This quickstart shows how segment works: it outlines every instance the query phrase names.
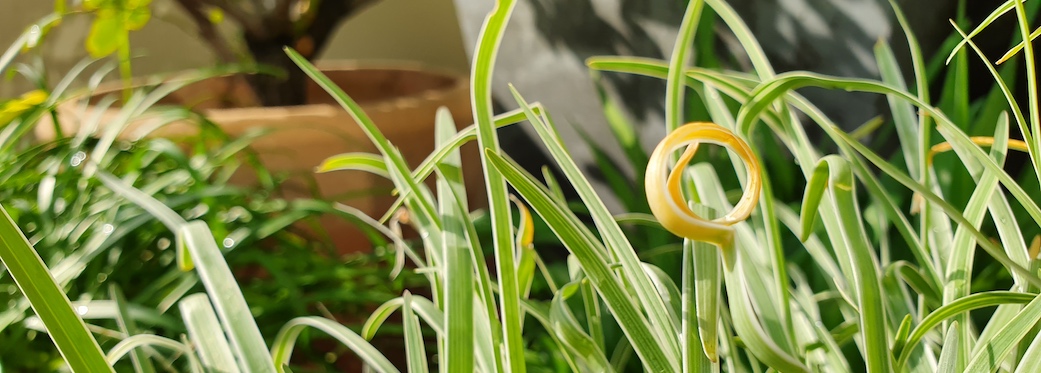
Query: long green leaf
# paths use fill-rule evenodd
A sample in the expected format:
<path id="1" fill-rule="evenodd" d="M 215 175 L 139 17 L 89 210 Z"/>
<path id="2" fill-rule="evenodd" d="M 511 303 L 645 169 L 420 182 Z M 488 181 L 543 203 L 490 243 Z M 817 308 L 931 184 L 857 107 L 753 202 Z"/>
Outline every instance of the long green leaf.
<path id="1" fill-rule="evenodd" d="M 385 373 L 395 373 L 399 372 L 389 360 L 363 338 L 350 329 L 331 320 L 318 317 L 299 317 L 284 325 L 274 340 L 272 346 L 270 358 L 276 363 L 280 372 L 285 373 L 284 366 L 289 363 L 292 356 L 292 351 L 300 334 L 307 328 L 314 328 L 326 333 L 345 345 L 367 364 L 377 371 Z"/>
<path id="2" fill-rule="evenodd" d="M 116 319 L 120 332 L 128 336 L 132 336 L 138 333 L 136 322 L 130 315 L 127 303 L 124 295 L 117 285 L 110 284 L 109 289 L 109 293 L 117 308 Z M 132 353 L 131 358 L 136 373 L 151 373 L 155 372 L 155 368 L 144 351 L 134 349 Z"/>
<path id="3" fill-rule="evenodd" d="M 1027 19 L 1027 13 L 1022 0 L 1013 0 L 1015 6 L 1017 19 L 1021 33 L 1021 37 L 1024 42 L 1023 52 L 1025 59 L 1028 98 L 1030 133 L 1033 137 L 1033 142 L 1028 145 L 1032 162 L 1034 165 L 1035 173 L 1040 184 L 1041 182 L 1041 163 L 1041 105 L 1038 101 L 1038 93 L 1039 85 L 1036 67 L 1036 63 L 1033 42 L 1025 42 L 1031 40 L 1030 34 L 1031 34 L 1029 21 Z"/>
<path id="4" fill-rule="evenodd" d="M 331 96 L 348 112 L 379 151 L 384 156 L 389 173 L 396 180 L 404 181 L 403 185 L 395 185 L 405 193 L 411 193 L 420 189 L 419 183 L 414 179 L 410 177 L 411 173 L 405 160 L 386 138 L 377 126 L 358 104 L 339 87 L 320 71 L 309 61 L 291 48 L 286 48 L 285 52 L 304 72 Z M 436 214 L 432 202 L 425 198 L 410 199 L 415 203 L 412 210 L 423 218 L 430 219 L 430 223 L 439 228 L 441 224 Z"/>
<path id="5" fill-rule="evenodd" d="M 684 122 L 683 106 L 686 87 L 684 80 L 684 71 L 688 61 L 693 38 L 704 6 L 704 0 L 693 0 L 688 2 L 679 30 L 679 36 L 675 42 L 671 55 L 669 74 L 666 85 L 666 104 L 665 108 L 666 122 L 666 133 L 673 131 Z"/>
<path id="6" fill-rule="evenodd" d="M 412 174 L 412 178 L 418 180 L 424 180 L 435 171 L 436 165 L 442 161 L 446 157 L 460 147 L 477 139 L 477 125 L 470 125 L 457 133 L 457 134 L 436 149 L 422 161 Z M 503 113 L 494 117 L 494 125 L 499 128 L 516 124 L 525 120 L 525 116 L 522 110 L 519 109 Z M 408 195 L 403 193 L 391 206 L 379 221 L 386 222 L 398 209 L 404 202 Z M 532 103 L 533 109 L 538 113 L 542 112 L 541 104 L 537 103 Z"/>
<path id="7" fill-rule="evenodd" d="M 439 335 L 445 335 L 446 329 L 444 321 L 445 317 L 444 313 L 432 302 L 424 297 L 413 295 L 411 301 L 413 312 L 418 315 Z M 373 338 L 378 330 L 394 311 L 403 306 L 404 300 L 401 296 L 387 301 L 378 307 L 373 312 L 362 327 L 360 335 L 365 339 L 369 339 Z"/>
<path id="8" fill-rule="evenodd" d="M 486 153 L 492 165 L 502 173 L 539 215 L 543 217 L 568 250 L 581 262 L 583 271 L 588 277 L 616 319 L 645 365 L 652 371 L 660 372 L 675 371 L 671 360 L 667 358 L 660 341 L 643 315 L 638 304 L 630 298 L 604 256 L 606 249 L 572 212 L 551 197 L 549 192 L 537 184 L 534 177 L 522 170 L 515 162 L 488 150 Z"/>
<path id="9" fill-rule="evenodd" d="M 993 372 L 997 370 L 1008 353 L 1012 351 L 1020 341 L 1041 319 L 1041 297 L 1037 297 L 1025 306 L 1014 318 L 1010 320 L 992 340 L 978 349 L 969 362 L 965 372 L 974 373 Z"/>
<path id="10" fill-rule="evenodd" d="M 223 332 L 217 333 L 213 332 L 221 329 L 220 323 L 208 297 L 204 294 L 199 293 L 184 297 L 178 304 L 190 339 L 195 346 L 203 366 L 210 371 L 222 373 L 236 373 L 240 371 L 229 343 Z"/>
<path id="11" fill-rule="evenodd" d="M 621 264 L 621 269 L 627 281 L 633 286 L 642 306 L 648 314 L 652 327 L 651 331 L 656 334 L 660 344 L 664 344 L 664 351 L 673 370 L 680 369 L 680 346 L 677 332 L 679 327 L 669 313 L 665 303 L 655 290 L 649 276 L 645 273 L 632 245 L 579 168 L 563 146 L 563 141 L 555 131 L 552 122 L 545 122 L 533 113 L 526 102 L 511 85 L 511 90 L 519 105 L 524 107 L 529 120 L 554 159 L 572 184 L 590 212 L 597 228 L 610 252 Z"/>
<path id="12" fill-rule="evenodd" d="M 61 21 L 62 15 L 58 13 L 51 13 L 40 19 L 33 25 L 26 28 L 5 52 L 0 57 L 0 76 L 3 76 L 7 69 L 13 61 L 22 51 L 30 41 L 40 37 L 41 29 L 48 28 Z"/>
<path id="13" fill-rule="evenodd" d="M 72 308 L 68 298 L 58 286 L 39 255 L 32 247 L 5 209 L 0 205 L 0 213 L 4 214 L 0 220 L 0 259 L 13 279 L 36 313 L 47 327 L 49 335 L 70 368 L 76 372 L 114 372 L 106 361 L 99 345 L 87 329 L 83 321 Z"/>
<path id="14" fill-rule="evenodd" d="M 446 366 L 449 371 L 463 371 L 474 367 L 473 303 L 474 295 L 474 270 L 469 254 L 469 250 L 483 250 L 479 247 L 468 247 L 465 237 L 467 233 L 463 220 L 467 219 L 457 207 L 457 203 L 465 207 L 466 201 L 457 200 L 452 188 L 462 188 L 463 178 L 461 167 L 461 158 L 458 151 L 453 151 L 440 162 L 442 175 L 438 180 L 437 188 L 440 212 L 444 227 L 442 242 L 445 257 L 443 275 L 446 288 L 444 304 L 447 332 L 444 339 L 447 344 Z M 448 110 L 442 107 L 437 112 L 435 134 L 436 144 L 440 147 L 445 145 L 455 134 L 455 124 Z"/>
<path id="15" fill-rule="evenodd" d="M 709 244 L 685 240 L 683 245 L 682 288 L 682 303 L 683 367 L 683 372 L 705 372 L 718 363 L 718 317 L 721 306 L 720 296 L 722 276 L 719 268 L 720 264 L 719 254 L 716 248 Z M 698 211 L 699 216 L 710 216 L 702 211 Z"/>
<path id="16" fill-rule="evenodd" d="M 333 156 L 325 160 L 317 167 L 316 172 L 321 173 L 344 170 L 359 170 L 368 172 L 388 178 L 390 177 L 384 158 L 377 155 L 368 153 L 346 153 Z"/>
<path id="17" fill-rule="evenodd" d="M 403 321 L 405 332 L 405 346 L 408 371 L 414 373 L 428 372 L 429 370 L 427 363 L 426 354 L 418 318 L 413 312 L 411 298 L 411 293 L 406 290 L 403 296 Z"/>
<path id="18" fill-rule="evenodd" d="M 498 275 L 500 312 L 503 331 L 506 367 L 508 371 L 515 373 L 523 373 L 526 369 L 523 356 L 524 352 L 520 321 L 519 290 L 517 282 L 512 232 L 512 218 L 509 205 L 506 182 L 498 169 L 491 165 L 487 152 L 481 151 L 481 157 L 489 203 L 489 208 L 493 229 L 493 244 Z M 488 14 L 479 33 L 471 73 L 471 98 L 479 148 L 499 152 L 499 141 L 496 135 L 492 107 L 492 95 L 491 90 L 494 68 L 500 44 L 510 17 L 516 4 L 516 0 L 498 0 L 494 9 Z"/>
<path id="19" fill-rule="evenodd" d="M 187 356 L 194 356 L 190 347 L 183 343 L 164 337 L 148 334 L 138 334 L 124 339 L 111 348 L 106 357 L 109 364 L 114 364 L 127 354 L 137 350 L 138 348 L 153 347 L 162 347 L 177 352 L 178 355 Z M 201 367 L 192 365 L 193 372 L 202 372 Z M 195 362 L 190 357 L 190 361 Z"/>
<path id="20" fill-rule="evenodd" d="M 869 243 L 862 222 L 861 211 L 856 198 L 853 174 L 845 160 L 836 156 L 827 156 L 822 159 L 821 164 L 828 164 L 830 196 L 838 208 L 844 234 L 842 239 L 846 241 L 842 247 L 850 251 L 849 256 L 853 261 L 853 265 L 859 314 L 860 331 L 864 341 L 863 351 L 868 371 L 877 372 L 890 371 L 892 366 L 888 345 L 889 338 L 887 334 L 888 324 L 886 320 L 879 277 L 878 261 L 873 248 Z"/>
<path id="21" fill-rule="evenodd" d="M 1016 368 L 1015 373 L 1027 373 L 1041 371 L 1041 334 L 1032 341 L 1020 360 L 1019 364 Z"/>
<path id="22" fill-rule="evenodd" d="M 894 355 L 898 356 L 896 368 L 900 369 L 908 360 L 911 351 L 931 329 L 939 325 L 946 320 L 965 312 L 985 307 L 990 307 L 1005 304 L 1026 304 L 1038 298 L 1036 294 L 1002 291 L 995 291 L 972 294 L 945 305 L 935 310 L 925 317 L 910 333 L 906 342 L 901 344 L 904 348 L 899 351 L 894 351 Z"/>
<path id="23" fill-rule="evenodd" d="M 966 356 L 960 353 L 959 344 L 960 346 L 959 337 L 962 333 L 959 332 L 959 325 L 957 321 L 953 321 L 947 331 L 943 344 L 941 353 L 937 367 L 937 372 L 955 372 L 965 365 Z"/>
<path id="24" fill-rule="evenodd" d="M 178 229 L 177 234 L 194 261 L 201 281 L 206 289 L 238 360 L 241 370 L 248 372 L 275 372 L 275 365 L 267 351 L 267 347 L 233 274 L 208 227 L 202 222 L 193 220 Z"/>
<path id="25" fill-rule="evenodd" d="M 580 324 L 571 311 L 566 300 L 575 293 L 580 291 L 580 287 L 590 285 L 583 285 L 583 280 L 577 280 L 561 287 L 556 293 L 551 303 L 549 314 L 549 320 L 553 332 L 568 351 L 590 371 L 603 372 L 613 372 L 611 365 L 604 353 L 590 336 L 582 330 Z"/>

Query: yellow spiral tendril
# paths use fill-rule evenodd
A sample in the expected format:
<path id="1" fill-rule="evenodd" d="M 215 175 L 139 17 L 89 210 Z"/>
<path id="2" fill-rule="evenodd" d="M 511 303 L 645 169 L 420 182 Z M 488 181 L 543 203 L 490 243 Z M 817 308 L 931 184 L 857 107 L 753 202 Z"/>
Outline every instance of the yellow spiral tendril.
<path id="1" fill-rule="evenodd" d="M 760 177 L 760 166 L 750 147 L 731 131 L 717 124 L 708 122 L 692 122 L 681 127 L 666 136 L 655 149 L 650 158 L 645 178 L 645 186 L 649 205 L 653 214 L 664 228 L 672 233 L 692 240 L 711 243 L 721 247 L 728 247 L 733 244 L 734 234 L 733 225 L 748 218 L 758 202 L 762 185 Z M 683 171 L 691 160 L 701 143 L 710 143 L 728 148 L 738 155 L 746 165 L 747 173 L 747 183 L 741 199 L 730 212 L 720 218 L 711 220 L 705 219 L 691 211 L 683 194 L 681 186 Z M 687 147 L 674 168 L 669 172 L 669 158 L 676 150 Z"/>

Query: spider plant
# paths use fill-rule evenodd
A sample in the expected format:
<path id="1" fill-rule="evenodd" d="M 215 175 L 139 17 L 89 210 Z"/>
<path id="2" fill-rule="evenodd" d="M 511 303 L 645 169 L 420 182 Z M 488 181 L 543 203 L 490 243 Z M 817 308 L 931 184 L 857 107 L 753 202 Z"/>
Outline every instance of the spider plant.
<path id="1" fill-rule="evenodd" d="M 99 118 L 88 119 L 81 132 L 64 134 L 54 141 L 38 142 L 31 137 L 33 127 L 44 124 L 57 104 L 89 93 L 113 66 L 87 61 L 77 65 L 56 83 L 47 82 L 43 68 L 33 57 L 29 38 L 23 38 L 6 53 L 0 69 L 18 72 L 39 88 L 2 104 L 0 137 L 0 197 L 12 218 L 50 269 L 55 280 L 98 334 L 100 346 L 113 347 L 120 339 L 112 300 L 113 288 L 126 297 L 124 302 L 135 318 L 125 320 L 137 328 L 158 333 L 179 333 L 185 330 L 176 315 L 178 300 L 200 287 L 197 274 L 177 268 L 181 264 L 174 251 L 175 236 L 162 223 L 95 177 L 100 173 L 111 174 L 167 205 L 176 215 L 203 222 L 213 232 L 258 320 L 281 320 L 322 311 L 351 322 L 394 295 L 415 280 L 409 275 L 387 282 L 393 256 L 386 252 L 340 257 L 318 229 L 304 231 L 321 214 L 338 213 L 331 203 L 317 200 L 286 201 L 280 198 L 279 182 L 284 175 L 271 175 L 256 159 L 249 145 L 261 132 L 241 139 L 231 139 L 205 118 L 189 110 L 157 104 L 164 94 L 197 79 L 243 70 L 239 68 L 208 70 L 168 79 L 168 83 L 139 90 L 120 109 L 122 122 L 96 134 Z M 13 371 L 49 371 L 63 365 L 38 317 L 29 311 L 31 305 L 20 293 L 8 265 L 0 270 L 0 345 L 0 367 Z M 133 119 L 151 120 L 157 126 L 177 119 L 199 124 L 201 134 L 178 145 L 167 139 L 113 140 L 126 122 Z M 249 173 L 259 180 L 257 187 L 230 186 L 230 177 Z M 114 108 L 116 100 L 108 96 L 98 104 Z M 72 88 L 79 79 L 89 82 L 85 88 Z M 278 327 L 265 329 L 272 336 Z M 313 351 L 317 357 L 328 351 Z M 280 260 L 290 255 L 295 261 Z"/>
<path id="2" fill-rule="evenodd" d="M 931 104 L 923 55 L 898 8 L 894 6 L 912 53 L 914 84 L 908 89 L 883 45 L 877 55 L 886 77 L 881 82 L 800 72 L 776 73 L 744 23 L 724 0 L 690 1 L 670 61 L 622 57 L 597 57 L 587 61 L 592 69 L 665 78 L 667 135 L 649 158 L 643 182 L 650 214 L 612 217 L 561 141 L 552 116 L 514 90 L 520 110 L 493 114 L 490 91 L 496 53 L 516 2 L 500 0 L 486 19 L 475 53 L 471 83 L 476 124 L 458 133 L 447 112 L 438 114 L 437 151 L 418 167 L 411 169 L 356 103 L 293 50 L 288 56 L 354 116 L 381 153 L 375 155 L 347 154 L 328 160 L 341 168 L 369 170 L 393 179 L 402 205 L 384 222 L 356 216 L 391 239 L 401 261 L 410 261 L 430 283 L 429 297 L 407 292 L 378 308 L 359 332 L 323 317 L 293 318 L 267 346 L 213 235 L 203 224 L 177 215 L 161 202 L 115 178 L 99 173 L 101 181 L 158 217 L 175 233 L 177 256 L 193 266 L 206 290 L 180 301 L 188 334 L 179 339 L 134 332 L 105 355 L 49 276 L 45 267 L 9 220 L 0 221 L 1 255 L 73 369 L 104 371 L 126 354 L 143 363 L 160 347 L 179 352 L 188 370 L 285 371 L 298 337 L 310 328 L 332 335 L 378 371 L 396 372 L 399 368 L 367 341 L 394 311 L 402 314 L 407 370 L 523 372 L 528 370 L 698 372 L 914 371 L 1029 372 L 1038 370 L 1041 279 L 1037 259 L 1041 241 L 1024 233 L 1041 223 L 1041 208 L 1031 196 L 1037 185 L 1018 181 L 1003 168 L 1008 150 L 1026 150 L 1036 180 L 1041 131 L 1033 48 L 1026 42 L 1019 52 L 1027 69 L 1028 98 L 1024 109 L 996 69 L 990 70 L 1006 107 L 997 111 L 987 137 L 969 135 L 959 117 Z M 876 93 L 890 102 L 903 164 L 897 166 L 836 124 L 797 92 L 804 87 Z M 686 67 L 691 41 L 707 7 L 737 36 L 755 69 L 751 72 Z M 565 177 L 542 184 L 499 149 L 496 128 L 523 122 L 533 126 Z M 458 146 L 475 139 L 481 148 L 492 232 L 492 254 L 486 258 L 461 186 Z M 641 258 L 620 224 L 638 222 L 682 237 L 679 282 Z M 567 276 L 553 276 L 532 246 L 536 215 L 568 250 Z M 778 199 L 776 181 L 763 168 L 786 160 L 806 186 L 798 204 Z M 1008 0 L 994 13 L 1017 16 L 1022 41 L 1031 37 L 1023 0 Z M 685 123 L 686 88 L 692 89 L 712 121 Z M 564 182 L 574 187 L 593 226 L 586 226 L 558 192 Z M 550 338 L 541 345 L 552 359 L 529 359 L 527 334 L 536 331 Z M 548 300 L 529 297 L 534 278 L 543 277 L 554 295 Z M 983 56 L 967 30 L 954 26 L 965 41 L 956 52 Z M 394 233 L 404 223 L 420 232 L 421 241 L 411 246 Z M 767 159 L 759 144 L 775 142 L 792 157 Z M 955 186 L 940 176 L 946 169 L 961 168 L 971 177 Z M 690 164 L 699 150 L 718 145 L 715 162 Z M 964 206 L 947 200 L 954 189 L 971 191 Z M 977 256 L 994 263 L 986 276 L 975 271 Z M 819 127 L 826 140 L 810 141 L 807 126 Z M 918 197 L 894 199 L 896 184 Z M 1023 141 L 1009 140 L 1013 124 L 1023 133 Z M 792 261 L 790 253 L 805 253 L 812 261 Z M 991 281 L 994 276 L 1009 276 L 1009 283 Z M 436 341 L 428 347 L 424 325 Z M 436 177 L 433 191 L 421 181 Z M 959 161 L 941 163 L 938 157 L 956 157 Z"/>

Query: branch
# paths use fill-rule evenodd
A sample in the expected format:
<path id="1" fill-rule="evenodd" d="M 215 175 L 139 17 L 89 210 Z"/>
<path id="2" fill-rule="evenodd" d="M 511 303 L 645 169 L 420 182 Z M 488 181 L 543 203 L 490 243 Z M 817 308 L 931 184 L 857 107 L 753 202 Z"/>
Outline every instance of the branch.
<path id="1" fill-rule="evenodd" d="M 273 8 L 272 15 L 279 17 L 288 21 L 290 18 L 290 14 L 292 10 L 292 6 L 295 2 L 300 0 L 277 0 L 275 7 Z"/>
<path id="2" fill-rule="evenodd" d="M 210 19 L 202 12 L 202 7 L 198 0 L 176 0 L 179 5 L 185 10 L 197 26 L 200 37 L 207 42 L 220 60 L 225 63 L 231 63 L 236 61 L 235 55 L 222 36 L 217 31 Z"/>
<path id="3" fill-rule="evenodd" d="M 226 0 L 196 0 L 200 4 L 206 4 L 220 9 L 231 18 L 238 22 L 244 31 L 248 33 L 260 36 L 267 35 L 267 30 L 263 22 L 263 17 L 256 14 L 252 14 L 248 11 L 240 7 L 236 6 L 234 2 Z"/>
<path id="4" fill-rule="evenodd" d="M 293 28 L 293 24 L 291 18 L 292 7 L 295 2 L 300 0 L 277 0 L 277 1 L 272 11 L 265 17 L 269 28 L 273 28 L 279 30 L 274 33 L 292 32 Z"/>
<path id="5" fill-rule="evenodd" d="M 332 33 L 339 26 L 341 22 L 354 15 L 369 5 L 374 4 L 377 0 L 311 0 L 318 5 L 312 4 L 312 8 L 307 16 L 302 18 L 300 22 L 311 22 L 303 28 L 304 32 L 298 39 L 310 38 L 313 44 L 313 52 L 304 56 L 310 59 L 317 55 L 324 47 Z"/>

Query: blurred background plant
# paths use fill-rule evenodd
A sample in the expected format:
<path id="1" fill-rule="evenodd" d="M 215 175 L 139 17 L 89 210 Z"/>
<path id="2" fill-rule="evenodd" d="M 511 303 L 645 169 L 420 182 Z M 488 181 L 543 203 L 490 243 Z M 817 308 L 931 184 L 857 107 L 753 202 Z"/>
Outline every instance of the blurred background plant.
<path id="1" fill-rule="evenodd" d="M 271 1 L 249 0 L 158 0 L 174 2 L 187 13 L 194 24 L 200 40 L 205 41 L 222 64 L 260 64 L 276 69 L 277 75 L 251 74 L 246 78 L 260 104 L 267 106 L 287 106 L 304 104 L 306 99 L 307 78 L 282 52 L 283 46 L 292 46 L 309 58 L 319 55 L 342 22 L 376 1 L 372 0 L 321 1 L 315 0 L 283 0 Z M 85 0 L 80 3 L 81 9 L 96 14 L 85 47 L 95 59 L 115 54 L 120 64 L 123 79 L 128 80 L 133 76 L 130 69 L 130 33 L 142 28 L 150 20 L 152 0 Z M 57 0 L 55 8 L 59 14 L 65 13 L 67 0 Z M 228 30 L 227 21 L 235 22 L 235 30 Z M 235 36 L 229 41 L 228 34 Z"/>
<path id="2" fill-rule="evenodd" d="M 53 111 L 58 104 L 90 92 L 114 66 L 84 60 L 58 82 L 47 81 L 45 67 L 35 52 L 57 17 L 49 17 L 31 28 L 0 58 L 0 71 L 8 70 L 31 82 L 38 89 L 0 105 L 0 164 L 0 199 L 73 300 L 80 303 L 109 298 L 111 285 L 120 289 L 135 310 L 146 310 L 139 325 L 160 334 L 183 332 L 175 305 L 185 295 L 200 289 L 198 275 L 180 268 L 173 247 L 177 240 L 162 222 L 114 192 L 95 177 L 97 173 L 110 174 L 160 200 L 184 218 L 203 221 L 221 242 L 221 247 L 266 335 L 274 336 L 276 321 L 319 312 L 355 324 L 376 306 L 418 282 L 409 272 L 391 279 L 393 253 L 382 247 L 386 242 L 373 234 L 374 252 L 339 255 L 317 222 L 318 215 L 337 214 L 348 220 L 356 218 L 337 209 L 334 203 L 315 199 L 287 201 L 281 198 L 280 182 L 286 175 L 272 174 L 259 163 L 249 143 L 262 132 L 234 140 L 200 114 L 181 107 L 156 104 L 166 93 L 192 81 L 250 69 L 236 66 L 192 72 L 166 83 L 134 90 L 119 113 L 122 123 L 146 117 L 158 125 L 176 120 L 191 121 L 202 130 L 189 139 L 142 138 L 136 141 L 114 140 L 122 125 L 110 122 L 103 132 L 93 133 L 100 119 L 96 118 L 77 133 L 60 134 L 57 139 L 41 143 L 32 139 L 33 127 L 52 123 L 60 129 Z M 42 372 L 60 369 L 62 360 L 31 315 L 29 306 L 6 271 L 0 272 L 0 346 L 0 370 L 15 372 Z M 116 328 L 105 312 L 83 305 L 85 315 L 103 315 L 93 321 L 103 337 Z M 229 184 L 229 177 L 248 172 L 261 182 L 249 188 Z M 335 363 L 336 351 L 315 345 L 314 361 Z M 107 96 L 98 104 L 114 107 L 119 99 Z M 89 81 L 87 87 L 72 87 L 77 78 Z M 110 346 L 119 340 L 101 338 L 102 346 Z"/>
<path id="3" fill-rule="evenodd" d="M 119 324 L 121 343 L 90 350 L 94 340 L 61 293 L 46 295 L 46 276 L 28 277 L 37 287 L 23 285 L 33 261 L 31 247 L 15 241 L 18 232 L 0 220 L 1 254 L 46 325 L 73 326 L 51 335 L 60 349 L 83 347 L 83 354 L 65 354 L 70 365 L 104 370 L 122 355 L 130 351 L 135 371 L 147 361 L 183 356 L 190 368 L 197 357 L 207 367 L 277 372 L 292 359 L 295 343 L 305 330 L 317 329 L 334 337 L 377 371 L 396 372 L 387 352 L 369 342 L 391 314 L 401 311 L 407 371 L 639 371 L 930 372 L 934 371 L 1035 372 L 1041 359 L 1041 306 L 1038 252 L 1041 242 L 1032 235 L 1041 220 L 1036 181 L 1041 160 L 1041 123 L 1033 49 L 1027 42 L 1020 55 L 1026 68 L 1026 105 L 975 42 L 953 45 L 954 59 L 977 55 L 992 76 L 998 95 L 973 103 L 967 94 L 968 73 L 956 62 L 943 77 L 940 99 L 931 99 L 928 65 L 908 25 L 901 20 L 913 64 L 911 74 L 902 73 L 886 41 L 874 50 L 882 80 L 855 79 L 800 71 L 777 74 L 748 27 L 725 0 L 690 1 L 670 61 L 609 55 L 587 61 L 594 71 L 634 74 L 666 80 L 666 131 L 676 133 L 690 119 L 710 119 L 726 138 L 691 136 L 672 143 L 750 144 L 739 159 L 718 148 L 704 147 L 692 162 L 669 163 L 670 147 L 652 163 L 645 153 L 631 151 L 633 165 L 652 170 L 646 178 L 676 175 L 680 189 L 646 190 L 618 175 L 615 189 L 633 211 L 613 216 L 560 137 L 558 125 L 542 105 L 527 102 L 516 89 L 509 87 L 519 110 L 494 115 L 491 91 L 495 59 L 515 2 L 501 0 L 487 19 L 476 48 L 472 85 L 476 124 L 460 133 L 445 109 L 437 115 L 437 151 L 413 170 L 356 103 L 300 54 L 287 49 L 288 56 L 356 118 L 380 154 L 351 154 L 331 159 L 392 178 L 405 209 L 391 211 L 384 227 L 365 217 L 354 216 L 394 241 L 399 267 L 407 259 L 430 284 L 429 295 L 405 291 L 379 306 L 359 331 L 324 317 L 293 317 L 269 342 L 261 337 L 263 328 L 221 256 L 222 233 L 200 223 L 198 214 L 177 213 L 134 181 L 96 174 L 104 186 L 160 220 L 173 234 L 174 263 L 194 263 L 205 293 L 190 294 L 178 302 L 189 335 L 178 341 Z M 704 9 L 710 9 L 737 37 L 754 71 L 686 66 Z M 848 133 L 798 91 L 805 88 L 884 95 L 891 108 L 891 120 L 879 119 Z M 672 197 L 668 209 L 683 212 L 686 203 L 706 219 L 730 210 L 742 200 L 757 206 L 753 215 L 736 219 L 717 246 L 698 241 L 698 226 L 665 232 L 643 196 Z M 500 148 L 496 128 L 520 123 L 531 126 L 564 176 L 532 176 Z M 482 147 L 490 210 L 476 215 L 469 210 L 460 173 L 458 147 L 474 138 Z M 1029 39 L 1037 8 L 1010 0 L 974 28 L 980 30 L 1004 13 L 1015 13 L 1021 41 Z M 612 132 L 625 149 L 638 139 L 605 99 Z M 34 103 L 42 96 L 31 94 L 4 107 L 18 117 L 44 114 Z M 207 316 L 223 333 L 192 333 L 193 316 Z M 1024 150 L 1031 156 L 1018 171 L 1005 160 L 1009 150 Z M 418 231 L 421 240 L 405 244 L 395 230 L 404 224 Z M 880 152 L 864 142 L 885 141 L 899 145 Z M 960 40 L 977 33 L 954 22 Z M 151 354 L 160 345 L 180 351 L 172 355 Z M 760 183 L 751 196 L 737 193 L 746 186 Z M 124 303 L 116 290 L 106 297 L 117 305 Z M 436 187 L 428 190 L 422 181 L 434 174 Z M 580 199 L 567 203 L 567 184 Z M 549 251 L 566 264 L 550 264 Z M 877 131 L 889 122 L 893 134 Z M 200 346 L 234 346 L 212 350 Z"/>

